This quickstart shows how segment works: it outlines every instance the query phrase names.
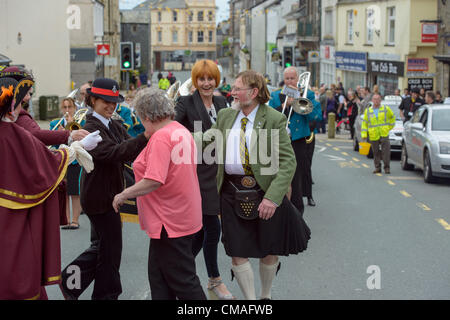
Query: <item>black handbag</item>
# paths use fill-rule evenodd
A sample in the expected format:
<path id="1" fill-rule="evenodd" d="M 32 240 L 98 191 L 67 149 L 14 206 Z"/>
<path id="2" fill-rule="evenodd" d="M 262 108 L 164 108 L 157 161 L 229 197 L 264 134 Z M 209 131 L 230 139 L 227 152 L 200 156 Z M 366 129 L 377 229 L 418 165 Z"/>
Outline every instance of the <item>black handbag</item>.
<path id="1" fill-rule="evenodd" d="M 237 216 L 245 220 L 253 220 L 259 217 L 259 213 L 258 208 L 260 203 L 262 202 L 263 196 L 259 190 L 239 190 L 234 184 L 230 182 L 236 190 L 235 191 L 235 196 L 234 211 Z"/>

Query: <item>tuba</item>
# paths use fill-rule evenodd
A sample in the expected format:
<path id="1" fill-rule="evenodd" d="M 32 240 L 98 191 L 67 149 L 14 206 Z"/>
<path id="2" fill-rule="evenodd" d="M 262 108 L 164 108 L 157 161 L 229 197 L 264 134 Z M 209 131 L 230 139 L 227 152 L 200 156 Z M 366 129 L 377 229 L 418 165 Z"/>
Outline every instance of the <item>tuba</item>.
<path id="1" fill-rule="evenodd" d="M 301 91 L 303 88 L 303 95 L 299 97 L 296 95 L 290 95 L 288 92 L 287 96 L 294 98 L 291 107 L 287 120 L 287 124 L 286 126 L 287 128 L 293 111 L 299 114 L 303 115 L 307 115 L 313 111 L 313 104 L 307 97 L 308 90 L 311 73 L 309 72 L 303 72 L 299 77 L 297 84 L 297 90 Z M 286 99 L 282 111 L 283 114 L 286 107 L 287 98 Z"/>

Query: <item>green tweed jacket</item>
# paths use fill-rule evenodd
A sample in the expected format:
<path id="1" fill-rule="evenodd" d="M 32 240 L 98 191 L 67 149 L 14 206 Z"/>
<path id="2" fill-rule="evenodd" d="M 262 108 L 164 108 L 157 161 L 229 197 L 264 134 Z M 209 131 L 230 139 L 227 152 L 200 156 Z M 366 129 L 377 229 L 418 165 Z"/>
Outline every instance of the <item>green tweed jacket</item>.
<path id="1" fill-rule="evenodd" d="M 259 106 L 255 119 L 251 140 L 251 145 L 249 149 L 250 157 L 250 165 L 258 185 L 262 188 L 265 193 L 264 197 L 280 205 L 289 188 L 296 169 L 296 161 L 294 152 L 291 145 L 291 142 L 286 130 L 286 117 L 281 113 L 265 104 Z M 219 194 L 224 180 L 225 170 L 225 159 L 227 138 L 239 112 L 240 111 L 230 108 L 219 110 L 216 123 L 207 131 L 203 133 L 199 132 L 194 133 L 194 137 L 198 146 L 202 146 L 204 151 L 203 156 L 205 155 L 206 148 L 213 140 L 215 143 L 215 147 L 218 164 L 217 181 L 217 186 Z"/>

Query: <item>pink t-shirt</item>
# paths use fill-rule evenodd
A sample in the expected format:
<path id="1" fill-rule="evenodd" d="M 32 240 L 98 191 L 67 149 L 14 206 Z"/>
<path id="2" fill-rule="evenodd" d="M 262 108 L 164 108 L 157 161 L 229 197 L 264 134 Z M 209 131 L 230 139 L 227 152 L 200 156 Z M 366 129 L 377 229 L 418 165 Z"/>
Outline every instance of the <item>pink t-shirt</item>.
<path id="1" fill-rule="evenodd" d="M 137 198 L 140 225 L 150 238 L 159 239 L 163 224 L 170 238 L 176 238 L 192 234 L 202 229 L 202 216 L 201 197 L 197 174 L 195 157 L 197 152 L 194 140 L 190 132 L 177 122 L 173 121 L 153 134 L 146 147 L 134 161 L 133 166 L 136 183 L 144 178 L 153 180 L 161 183 L 160 187 L 154 191 Z"/>

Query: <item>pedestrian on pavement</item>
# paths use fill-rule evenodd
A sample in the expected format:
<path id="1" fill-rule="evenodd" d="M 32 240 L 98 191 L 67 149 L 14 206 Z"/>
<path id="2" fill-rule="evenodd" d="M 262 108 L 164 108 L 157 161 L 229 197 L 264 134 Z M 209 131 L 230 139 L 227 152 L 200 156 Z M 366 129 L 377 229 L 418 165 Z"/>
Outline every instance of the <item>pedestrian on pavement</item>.
<path id="1" fill-rule="evenodd" d="M 123 102 L 124 98 L 119 93 L 119 84 L 112 79 L 100 78 L 94 81 L 92 88 L 86 89 L 89 96 L 88 104 L 93 108 L 93 113 L 86 116 L 86 123 L 84 127 L 87 131 L 99 131 L 103 140 L 98 147 L 90 152 L 95 165 L 94 171 L 87 173 L 83 170 L 81 178 L 81 203 L 83 211 L 89 219 L 91 224 L 91 246 L 64 269 L 62 273 L 62 289 L 66 299 L 77 299 L 88 286 L 95 280 L 92 300 L 117 300 L 122 291 L 119 271 L 121 262 L 122 244 L 122 224 L 120 215 L 115 212 L 112 206 L 114 195 L 121 192 L 124 187 L 124 164 L 129 161 L 133 161 L 147 144 L 149 137 L 148 133 L 138 135 L 136 138 L 131 138 L 120 121 L 111 119 L 117 103 Z M 71 274 L 68 268 L 72 266 L 78 266 L 81 271 L 81 287 L 70 288 L 67 285 L 67 281 Z"/>
<path id="2" fill-rule="evenodd" d="M 361 128 L 361 137 L 366 140 L 368 135 L 370 141 L 373 153 L 375 169 L 372 173 L 381 173 L 381 159 L 383 160 L 385 173 L 390 175 L 390 152 L 389 131 L 393 129 L 395 125 L 395 115 L 389 107 L 381 104 L 381 94 L 375 93 L 372 98 L 373 105 L 365 110 Z"/>
<path id="3" fill-rule="evenodd" d="M 179 123 L 173 120 L 175 116 L 174 104 L 160 89 L 143 89 L 137 94 L 134 104 L 135 109 L 142 120 L 147 133 L 151 135 L 148 145 L 139 155 L 134 163 L 134 169 L 136 184 L 119 193 L 114 197 L 113 206 L 116 212 L 126 199 L 137 197 L 140 225 L 151 239 L 149 248 L 148 265 L 148 273 L 152 300 L 207 300 L 196 273 L 195 260 L 192 250 L 192 243 L 194 235 L 202 228 L 202 202 L 196 167 L 196 146 L 191 133 Z M 183 151 L 182 159 L 178 158 L 180 147 Z"/>
<path id="4" fill-rule="evenodd" d="M 427 91 L 425 95 L 425 103 L 428 104 L 434 104 L 438 103 L 436 101 L 436 97 L 433 91 Z"/>
<path id="5" fill-rule="evenodd" d="M 223 235 L 222 239 L 227 255 L 232 258 L 232 274 L 236 278 L 245 298 L 249 300 L 256 299 L 253 270 L 248 258 L 260 258 L 261 299 L 270 299 L 272 283 L 280 266 L 278 256 L 296 254 L 306 249 L 311 232 L 302 218 L 302 213 L 297 210 L 286 197 L 290 185 L 295 172 L 296 164 L 295 155 L 286 128 L 286 117 L 267 105 L 270 96 L 263 76 L 255 71 L 248 70 L 238 74 L 232 90 L 233 107 L 224 109 L 219 112 L 216 124 L 204 134 L 195 134 L 203 137 L 204 145 L 220 132 L 224 138 L 217 141 L 223 147 L 218 160 L 217 186 L 221 200 L 221 211 Z M 257 146 L 271 146 L 271 138 L 277 135 L 279 148 L 272 150 L 269 163 L 262 164 L 257 155 Z"/>
<path id="6" fill-rule="evenodd" d="M 47 146 L 64 144 L 69 145 L 74 141 L 79 141 L 86 137 L 89 133 L 88 131 L 82 129 L 71 131 L 59 131 L 43 130 L 28 112 L 22 109 L 21 110 L 15 123 L 31 133 L 39 140 Z M 35 83 L 33 76 L 25 69 L 17 67 L 10 67 L 3 69 L 0 73 L 0 78 L 5 77 L 11 77 L 18 81 L 25 79 L 31 80 Z M 24 98 L 25 102 L 31 99 L 30 90 Z"/>
<path id="7" fill-rule="evenodd" d="M 364 114 L 365 110 L 370 106 L 370 102 L 372 101 L 372 97 L 373 95 L 369 87 L 364 87 L 362 91 L 363 91 L 363 98 L 361 102 L 361 111 L 360 109 L 361 114 Z"/>
<path id="8" fill-rule="evenodd" d="M 2 165 L 0 171 L 0 238 L 1 261 L 0 266 L 0 300 L 45 300 L 47 296 L 44 286 L 60 283 L 61 280 L 60 224 L 65 222 L 65 190 L 58 188 L 65 175 L 68 163 L 74 160 L 84 158 L 83 163 L 89 168 L 93 165 L 84 149 L 95 148 L 98 136 L 91 140 L 93 134 L 69 147 L 55 151 L 51 151 L 28 131 L 15 123 L 22 107 L 23 100 L 34 83 L 31 79 L 18 80 L 3 76 L 0 80 L 0 153 L 2 157 Z"/>
<path id="9" fill-rule="evenodd" d="M 322 120 L 318 121 L 316 127 L 318 131 L 318 133 L 326 133 L 326 129 L 327 109 L 327 100 L 326 89 L 325 85 L 322 85 L 319 90 L 319 102 L 321 105 L 322 116 Z"/>
<path id="10" fill-rule="evenodd" d="M 347 114 L 347 115 L 349 119 L 349 123 L 351 138 L 353 141 L 354 137 L 354 131 L 355 133 L 354 125 L 357 115 L 358 117 L 358 112 L 359 108 L 358 106 L 359 102 L 354 91 L 350 90 L 348 91 Z"/>
<path id="11" fill-rule="evenodd" d="M 163 90 L 167 90 L 170 86 L 170 84 L 169 80 L 165 77 L 161 75 L 161 79 L 160 77 L 158 84 L 159 89 Z M 158 76 L 159 78 L 159 75 Z"/>
<path id="12" fill-rule="evenodd" d="M 81 213 L 80 194 L 80 188 L 79 183 L 81 175 L 81 167 L 76 160 L 68 165 L 66 178 L 67 186 L 66 213 L 68 224 L 61 228 L 65 230 L 75 230 L 79 228 L 79 217 Z M 74 122 L 74 117 L 76 110 L 75 101 L 71 98 L 64 98 L 61 102 L 61 113 L 65 116 L 55 119 L 50 122 L 50 130 L 66 130 L 66 127 L 69 123 Z M 85 120 L 81 120 L 80 125 L 81 126 L 85 125 Z M 70 217 L 71 210 L 73 215 L 72 220 Z M 57 149 L 59 145 L 53 146 Z M 71 207 L 69 199 L 71 199 Z M 57 126 L 58 124 L 58 128 L 54 128 Z"/>
<path id="13" fill-rule="evenodd" d="M 420 89 L 416 88 L 415 88 L 411 90 L 411 96 L 409 97 L 404 98 L 399 106 L 400 114 L 400 115 L 403 120 L 403 122 L 409 121 L 412 117 L 416 110 L 420 108 L 425 102 L 424 100 L 420 98 Z"/>
<path id="14" fill-rule="evenodd" d="M 439 90 L 437 91 L 436 92 L 435 97 L 436 99 L 435 98 L 436 103 L 441 104 L 444 102 L 442 96 L 441 92 Z"/>
<path id="15" fill-rule="evenodd" d="M 208 288 L 210 295 L 214 295 L 221 300 L 228 300 L 234 298 L 228 290 L 226 286 L 222 281 L 218 267 L 217 255 L 221 226 L 219 217 L 220 211 L 220 204 L 216 181 L 217 167 L 217 163 L 207 164 L 202 162 L 198 164 L 197 171 L 201 194 L 202 202 L 202 215 L 203 228 L 194 237 L 192 246 L 194 257 L 198 254 L 202 248 L 205 262 L 209 279 L 208 284 Z M 213 95 L 214 89 L 220 84 L 220 71 L 215 62 L 211 60 L 199 60 L 193 67 L 191 74 L 192 82 L 196 89 L 193 95 L 181 96 L 177 102 L 175 109 L 176 113 L 175 120 L 192 132 L 196 131 L 195 123 L 201 123 L 201 128 L 197 128 L 204 132 L 209 129 L 216 121 L 218 112 L 222 109 L 227 108 L 227 101 L 222 95 L 218 96 Z"/>

